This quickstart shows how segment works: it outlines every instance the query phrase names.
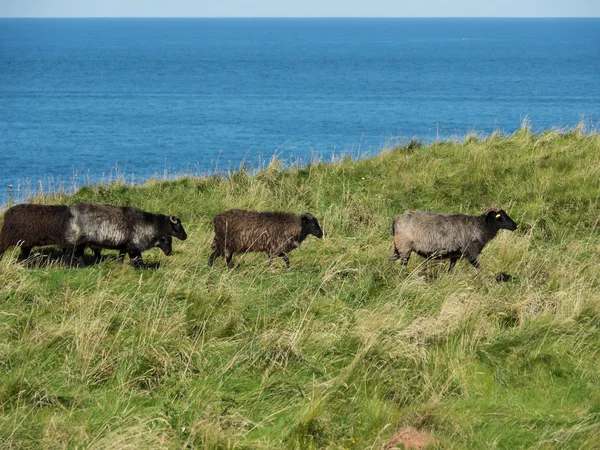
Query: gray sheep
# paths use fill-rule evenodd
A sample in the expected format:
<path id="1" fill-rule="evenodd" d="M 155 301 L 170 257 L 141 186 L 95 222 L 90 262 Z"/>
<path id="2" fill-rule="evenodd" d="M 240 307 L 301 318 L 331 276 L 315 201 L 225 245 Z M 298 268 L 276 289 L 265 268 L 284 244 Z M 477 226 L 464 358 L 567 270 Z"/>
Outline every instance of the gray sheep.
<path id="1" fill-rule="evenodd" d="M 394 237 L 394 255 L 390 261 L 401 260 L 402 264 L 406 265 L 412 252 L 427 258 L 450 259 L 449 271 L 451 271 L 459 258 L 465 257 L 475 268 L 479 268 L 478 257 L 485 245 L 494 238 L 500 229 L 516 230 L 518 225 L 501 209 L 491 209 L 479 216 L 475 216 L 460 214 L 438 214 L 422 211 L 407 211 L 394 219 L 392 228 Z"/>
<path id="2" fill-rule="evenodd" d="M 69 245 L 66 240 L 65 231 L 71 219 L 71 214 L 68 206 L 58 205 L 21 204 L 9 208 L 4 215 L 4 220 L 0 235 L 0 258 L 7 249 L 21 245 L 21 253 L 19 259 L 27 259 L 33 247 L 54 245 L 63 249 L 67 255 L 73 256 L 69 251 Z M 70 257 L 68 262 L 77 262 Z"/>
<path id="3" fill-rule="evenodd" d="M 227 265 L 231 268 L 231 262 L 234 254 L 248 252 L 267 252 L 270 263 L 276 255 L 285 260 L 286 268 L 291 267 L 287 254 L 299 246 L 308 235 L 313 235 L 318 238 L 323 238 L 323 233 L 316 218 L 308 213 L 299 215 L 282 212 L 259 212 L 233 209 L 222 213 L 214 218 L 215 237 L 212 245 L 213 251 L 208 262 L 209 268 L 217 257 L 222 256 L 226 259 Z"/>
<path id="4" fill-rule="evenodd" d="M 185 241 L 187 235 L 179 219 L 173 215 L 169 216 L 147 212 L 136 208 L 84 202 L 73 205 L 69 209 L 72 216 L 67 229 L 66 239 L 67 243 L 75 248 L 76 256 L 80 256 L 86 246 L 90 246 L 96 253 L 100 248 L 115 249 L 120 250 L 121 254 L 129 253 L 132 265 L 139 265 L 143 264 L 141 253 L 153 247 L 160 247 L 168 256 L 171 252 L 171 235 Z"/>

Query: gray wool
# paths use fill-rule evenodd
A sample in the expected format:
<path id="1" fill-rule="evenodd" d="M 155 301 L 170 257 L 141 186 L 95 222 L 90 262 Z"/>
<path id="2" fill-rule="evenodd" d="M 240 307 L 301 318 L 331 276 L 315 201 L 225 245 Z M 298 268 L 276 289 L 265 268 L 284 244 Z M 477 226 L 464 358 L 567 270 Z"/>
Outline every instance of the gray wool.
<path id="1" fill-rule="evenodd" d="M 73 245 L 89 244 L 109 248 L 125 248 L 141 252 L 151 247 L 153 242 L 159 236 L 159 226 L 156 220 L 152 220 L 153 215 L 135 208 L 123 207 L 97 203 L 79 203 L 70 207 L 72 218 L 69 224 L 67 235 L 68 242 Z"/>
<path id="2" fill-rule="evenodd" d="M 393 223 L 394 243 L 400 254 L 415 252 L 427 257 L 465 256 L 469 258 L 476 258 L 488 242 L 496 236 L 498 229 L 492 224 L 487 223 L 485 215 L 481 216 L 475 216 L 459 214 L 439 214 L 422 211 L 406 211 L 405 213 L 395 218 Z"/>

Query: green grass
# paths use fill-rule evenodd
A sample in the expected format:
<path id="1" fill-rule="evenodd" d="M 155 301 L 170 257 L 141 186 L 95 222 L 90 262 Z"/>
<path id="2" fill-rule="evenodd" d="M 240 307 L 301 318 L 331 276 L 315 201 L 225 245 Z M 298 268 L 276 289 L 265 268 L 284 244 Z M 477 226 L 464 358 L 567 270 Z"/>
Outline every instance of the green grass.
<path id="1" fill-rule="evenodd" d="M 36 198 L 43 203 L 107 202 L 180 215 L 190 237 L 184 242 L 174 240 L 174 256 L 166 257 L 155 248 L 144 255 L 147 262 L 161 267 L 138 270 L 109 261 L 83 269 L 68 269 L 56 264 L 22 265 L 11 251 L 0 261 L 0 448 L 272 448 L 383 448 L 396 431 L 408 426 L 433 434 L 440 448 L 459 449 L 503 448 L 592 449 L 600 447 L 600 136 L 578 132 L 533 134 L 524 128 L 513 135 L 399 148 L 365 160 L 318 163 L 282 170 L 277 162 L 252 177 L 245 169 L 224 178 L 153 181 L 133 187 L 122 184 L 81 188 L 76 194 Z M 406 209 L 479 214 L 492 205 L 502 206 L 520 226 L 517 232 L 502 231 L 481 253 L 481 273 L 461 261 L 453 274 L 445 273 L 448 262 L 430 262 L 414 255 L 406 268 L 388 261 L 392 253 L 391 219 Z M 268 268 L 265 254 L 238 255 L 236 269 L 227 270 L 221 258 L 208 269 L 213 216 L 233 207 L 314 213 L 327 233 L 323 241 L 310 237 L 290 256 L 292 268 L 286 271 L 281 261 Z M 498 284 L 493 277 L 501 271 L 513 275 L 510 281 Z"/>

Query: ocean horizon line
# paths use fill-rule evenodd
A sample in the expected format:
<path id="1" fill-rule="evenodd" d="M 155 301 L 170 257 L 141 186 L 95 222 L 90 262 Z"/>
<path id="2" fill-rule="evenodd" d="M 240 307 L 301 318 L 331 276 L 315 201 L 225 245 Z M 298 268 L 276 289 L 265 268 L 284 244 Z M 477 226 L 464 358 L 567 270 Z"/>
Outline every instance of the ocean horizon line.
<path id="1" fill-rule="evenodd" d="M 1 16 L 0 20 L 109 20 L 130 19 L 145 20 L 149 19 L 186 20 L 599 20 L 600 16 L 186 16 L 188 17 L 180 16 Z"/>

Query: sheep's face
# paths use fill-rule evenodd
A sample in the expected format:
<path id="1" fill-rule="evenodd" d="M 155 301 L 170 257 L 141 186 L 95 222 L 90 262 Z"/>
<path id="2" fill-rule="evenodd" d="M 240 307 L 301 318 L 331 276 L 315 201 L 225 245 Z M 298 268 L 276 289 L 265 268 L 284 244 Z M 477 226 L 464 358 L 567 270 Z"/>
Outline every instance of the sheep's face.
<path id="1" fill-rule="evenodd" d="M 497 229 L 506 229 L 512 231 L 517 230 L 517 225 L 508 215 L 504 210 L 500 209 L 495 209 L 487 212 L 487 218 L 488 222 L 492 222 Z"/>
<path id="2" fill-rule="evenodd" d="M 155 241 L 154 246 L 159 248 L 163 251 L 166 256 L 170 256 L 172 253 L 172 237 L 170 236 L 164 236 L 159 238 Z"/>
<path id="3" fill-rule="evenodd" d="M 301 216 L 302 226 L 305 235 L 311 234 L 318 238 L 323 238 L 323 232 L 316 218 L 310 213 L 306 213 Z"/>
<path id="4" fill-rule="evenodd" d="M 180 219 L 174 215 L 170 215 L 172 216 L 169 216 L 169 222 L 171 226 L 171 235 L 181 240 L 185 240 L 187 238 L 187 234 L 184 229 Z"/>

